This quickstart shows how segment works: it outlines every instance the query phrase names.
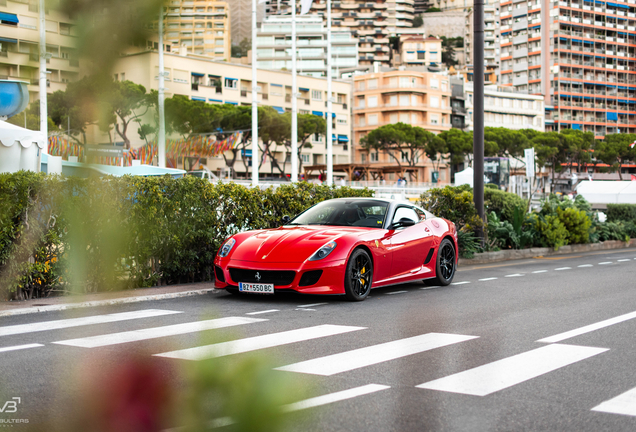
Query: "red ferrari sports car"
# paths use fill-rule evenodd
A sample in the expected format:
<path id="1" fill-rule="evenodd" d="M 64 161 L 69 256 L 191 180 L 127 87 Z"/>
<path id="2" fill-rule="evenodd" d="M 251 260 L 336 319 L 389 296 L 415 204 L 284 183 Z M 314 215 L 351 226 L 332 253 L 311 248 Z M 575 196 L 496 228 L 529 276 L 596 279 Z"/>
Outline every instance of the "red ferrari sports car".
<path id="1" fill-rule="evenodd" d="M 324 201 L 304 211 L 293 219 L 285 215 L 280 228 L 242 232 L 232 236 L 223 243 L 215 259 L 216 287 L 235 293 L 272 293 L 291 290 L 311 294 L 343 294 L 351 301 L 363 301 L 373 288 L 417 280 L 444 286 L 451 283 L 457 266 L 457 234 L 454 224 L 406 202 L 369 198 L 343 198 Z"/>

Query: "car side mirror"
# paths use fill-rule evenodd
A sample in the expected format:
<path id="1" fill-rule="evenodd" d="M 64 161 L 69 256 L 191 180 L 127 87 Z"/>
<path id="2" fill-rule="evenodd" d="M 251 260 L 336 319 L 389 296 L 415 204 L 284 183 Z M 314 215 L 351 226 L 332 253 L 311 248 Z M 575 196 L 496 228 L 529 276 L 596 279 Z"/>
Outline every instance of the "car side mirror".
<path id="1" fill-rule="evenodd" d="M 412 220 L 408 218 L 404 217 L 405 218 L 401 218 L 398 222 L 393 223 L 390 227 L 390 229 L 395 229 L 403 227 L 407 227 L 415 225 L 415 221 Z"/>
<path id="2" fill-rule="evenodd" d="M 282 218 L 282 221 L 284 225 L 288 224 L 291 220 L 290 216 L 286 215 L 285 214 Z"/>

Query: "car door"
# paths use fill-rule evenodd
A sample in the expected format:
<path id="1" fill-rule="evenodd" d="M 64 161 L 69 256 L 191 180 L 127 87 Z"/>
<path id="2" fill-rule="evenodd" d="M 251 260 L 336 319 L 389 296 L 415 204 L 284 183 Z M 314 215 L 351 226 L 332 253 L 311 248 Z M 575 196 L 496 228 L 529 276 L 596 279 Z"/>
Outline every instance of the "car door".
<path id="1" fill-rule="evenodd" d="M 404 205 L 396 207 L 391 223 L 394 223 L 405 217 L 414 221 L 415 225 L 390 231 L 390 246 L 393 257 L 392 261 L 391 272 L 391 277 L 404 276 L 419 271 L 422 267 L 431 244 L 432 244 L 432 233 L 422 221 L 422 216 L 417 213 L 413 207 Z"/>

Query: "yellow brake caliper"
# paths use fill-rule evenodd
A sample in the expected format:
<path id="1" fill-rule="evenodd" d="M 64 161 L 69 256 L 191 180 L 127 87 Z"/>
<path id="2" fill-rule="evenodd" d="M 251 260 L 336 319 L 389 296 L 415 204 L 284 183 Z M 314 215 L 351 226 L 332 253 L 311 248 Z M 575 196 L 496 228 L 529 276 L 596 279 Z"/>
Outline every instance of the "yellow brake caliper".
<path id="1" fill-rule="evenodd" d="M 363 286 L 365 282 L 364 283 L 364 279 L 361 278 L 360 281 Z M 361 271 L 361 274 L 364 274 L 365 273 L 365 269 L 364 267 Z"/>

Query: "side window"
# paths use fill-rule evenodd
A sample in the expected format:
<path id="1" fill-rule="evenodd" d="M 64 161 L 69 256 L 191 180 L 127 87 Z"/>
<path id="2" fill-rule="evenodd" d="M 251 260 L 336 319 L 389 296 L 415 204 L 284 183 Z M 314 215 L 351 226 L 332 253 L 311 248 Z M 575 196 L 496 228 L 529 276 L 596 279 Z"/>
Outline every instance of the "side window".
<path id="1" fill-rule="evenodd" d="M 423 211 L 417 208 L 414 209 L 417 215 L 418 215 L 419 221 L 423 221 L 426 220 L 426 213 Z"/>
<path id="2" fill-rule="evenodd" d="M 420 218 L 417 214 L 413 208 L 405 207 L 399 207 L 396 211 L 392 223 L 398 222 L 401 218 L 407 218 L 412 220 L 416 223 L 420 222 Z"/>

